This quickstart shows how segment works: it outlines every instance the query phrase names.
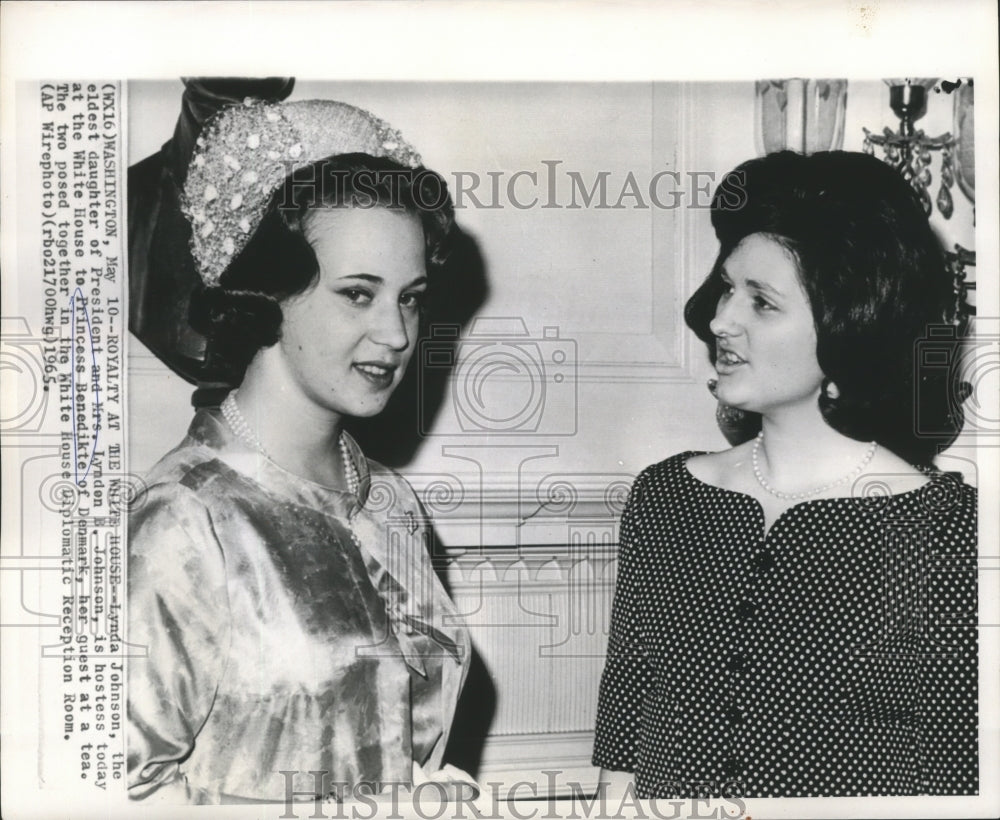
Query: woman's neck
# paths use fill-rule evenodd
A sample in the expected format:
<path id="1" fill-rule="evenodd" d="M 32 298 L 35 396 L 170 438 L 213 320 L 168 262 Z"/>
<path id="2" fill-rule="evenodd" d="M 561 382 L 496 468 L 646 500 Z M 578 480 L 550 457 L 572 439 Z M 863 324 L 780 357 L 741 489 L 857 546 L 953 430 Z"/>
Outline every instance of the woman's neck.
<path id="1" fill-rule="evenodd" d="M 322 407 L 308 397 L 287 370 L 276 358 L 259 354 L 251 363 L 237 392 L 237 406 L 250 431 L 256 438 L 267 457 L 289 472 L 314 482 L 333 487 L 345 487 L 347 482 L 346 471 L 338 446 L 342 428 L 342 418 L 339 414 Z"/>
<path id="2" fill-rule="evenodd" d="M 870 442 L 857 441 L 838 432 L 828 425 L 817 410 L 814 414 L 797 414 L 774 418 L 765 416 L 762 421 L 762 435 L 758 447 L 758 464 L 772 487 L 794 491 L 811 488 L 847 475 L 861 463 L 870 449 Z"/>

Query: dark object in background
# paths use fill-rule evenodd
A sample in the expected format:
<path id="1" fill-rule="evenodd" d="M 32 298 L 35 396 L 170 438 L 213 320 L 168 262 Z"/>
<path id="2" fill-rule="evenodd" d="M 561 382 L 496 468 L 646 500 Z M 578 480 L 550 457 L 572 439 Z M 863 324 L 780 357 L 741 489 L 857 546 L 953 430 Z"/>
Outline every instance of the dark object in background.
<path id="1" fill-rule="evenodd" d="M 191 401 L 196 405 L 211 404 L 216 393 L 221 400 L 227 388 L 205 363 L 205 339 L 188 324 L 188 303 L 193 290 L 202 285 L 189 251 L 190 228 L 180 209 L 180 195 L 195 142 L 205 122 L 224 107 L 243 102 L 247 97 L 274 102 L 287 99 L 294 85 L 294 78 L 185 78 L 180 114 L 173 135 L 159 151 L 128 169 L 129 329 L 163 362 L 188 382 L 201 386 Z"/>
<path id="2" fill-rule="evenodd" d="M 719 402 L 716 411 L 716 420 L 720 430 L 723 434 L 730 446 L 734 447 L 752 439 L 761 431 L 761 417 L 759 413 L 748 412 L 729 406 Z M 717 398 L 717 378 L 708 380 L 708 388 L 712 395 Z"/>

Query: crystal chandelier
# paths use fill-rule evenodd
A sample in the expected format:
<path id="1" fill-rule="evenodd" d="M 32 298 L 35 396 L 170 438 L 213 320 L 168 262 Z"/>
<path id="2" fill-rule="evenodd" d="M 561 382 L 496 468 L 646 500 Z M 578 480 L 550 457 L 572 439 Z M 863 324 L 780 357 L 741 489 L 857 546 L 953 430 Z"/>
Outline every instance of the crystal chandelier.
<path id="1" fill-rule="evenodd" d="M 899 80 L 886 80 L 890 90 L 890 106 L 900 121 L 899 131 L 893 131 L 886 126 L 880 136 L 865 128 L 864 151 L 872 155 L 876 145 L 884 150 L 886 162 L 897 169 L 916 191 L 928 216 L 932 213 L 932 202 L 929 190 L 933 180 L 931 170 L 932 152 L 941 151 L 941 183 L 935 200 L 939 211 L 946 220 L 952 216 L 954 205 L 951 190 L 955 183 L 955 170 L 953 150 L 955 141 L 950 133 L 931 138 L 921 130 L 915 129 L 914 123 L 926 114 L 928 89 L 934 86 L 936 79 L 903 79 Z"/>

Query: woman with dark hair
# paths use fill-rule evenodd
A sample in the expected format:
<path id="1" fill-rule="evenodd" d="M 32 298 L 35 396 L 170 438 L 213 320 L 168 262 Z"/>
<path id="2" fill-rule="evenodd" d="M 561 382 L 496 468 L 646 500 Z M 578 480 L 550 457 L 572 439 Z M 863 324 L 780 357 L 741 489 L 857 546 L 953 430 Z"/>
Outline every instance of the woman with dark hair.
<path id="1" fill-rule="evenodd" d="M 953 476 L 933 470 L 932 458 L 960 432 L 963 388 L 945 366 L 924 367 L 919 351 L 953 318 L 954 294 L 941 251 L 915 194 L 897 172 L 869 155 L 837 152 L 805 156 L 784 152 L 743 163 L 718 186 L 711 217 L 721 247 L 713 271 L 686 305 L 685 320 L 709 348 L 719 402 L 744 414 L 751 439 L 720 453 L 681 453 L 640 473 L 621 524 L 621 556 L 606 669 L 602 680 L 594 757 L 608 782 L 633 782 L 640 797 L 714 796 L 750 797 L 976 793 L 978 789 L 976 585 L 977 492 Z"/>
<path id="2" fill-rule="evenodd" d="M 438 770 L 468 662 L 468 637 L 430 563 L 427 526 L 414 493 L 402 478 L 366 458 L 343 428 L 344 418 L 374 416 L 384 408 L 413 355 L 426 293 L 447 253 L 453 228 L 453 209 L 443 179 L 420 165 L 419 155 L 380 119 L 340 102 L 234 105 L 210 122 L 200 138 L 185 180 L 184 209 L 192 227 L 191 251 L 205 287 L 192 297 L 191 324 L 207 337 L 213 372 L 227 372 L 235 388 L 218 408 L 199 410 L 184 441 L 152 469 L 145 498 L 129 515 L 129 641 L 146 652 L 129 662 L 129 790 L 134 799 L 157 795 L 201 803 L 302 800 L 412 782 Z"/>

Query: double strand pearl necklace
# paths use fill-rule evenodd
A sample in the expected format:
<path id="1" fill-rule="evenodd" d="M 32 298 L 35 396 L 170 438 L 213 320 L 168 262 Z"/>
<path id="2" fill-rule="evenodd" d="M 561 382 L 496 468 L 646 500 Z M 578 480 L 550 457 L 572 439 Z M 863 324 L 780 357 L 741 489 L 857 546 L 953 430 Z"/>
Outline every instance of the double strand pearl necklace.
<path id="1" fill-rule="evenodd" d="M 221 413 L 236 436 L 257 451 L 266 458 L 273 461 L 254 432 L 249 425 L 242 414 L 236 401 L 237 390 L 233 390 L 226 397 L 220 406 Z M 338 437 L 338 446 L 342 461 L 348 491 L 353 495 L 358 495 L 360 479 L 342 430 Z"/>
<path id="2" fill-rule="evenodd" d="M 848 474 L 835 481 L 814 489 L 797 493 L 786 493 L 775 489 L 764 479 L 758 460 L 759 449 L 764 439 L 764 433 L 761 429 L 755 440 L 752 450 L 752 464 L 755 477 L 760 486 L 770 494 L 783 500 L 799 500 L 818 495 L 836 487 L 847 483 L 859 476 L 872 460 L 878 448 L 878 442 L 871 442 L 860 464 Z"/>

